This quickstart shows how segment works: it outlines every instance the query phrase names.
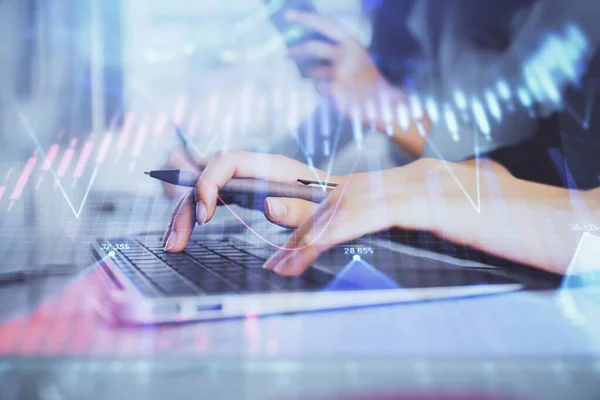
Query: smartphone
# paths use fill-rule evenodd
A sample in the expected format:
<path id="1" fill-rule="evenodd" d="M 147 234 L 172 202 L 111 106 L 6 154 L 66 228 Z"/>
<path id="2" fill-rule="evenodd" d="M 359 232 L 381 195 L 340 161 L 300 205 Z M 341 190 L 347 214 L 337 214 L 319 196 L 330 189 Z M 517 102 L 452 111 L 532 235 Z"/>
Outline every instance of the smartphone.
<path id="1" fill-rule="evenodd" d="M 271 20 L 274 24 L 282 36 L 288 49 L 302 43 L 313 40 L 335 43 L 335 41 L 321 33 L 310 30 L 296 24 L 289 23 L 285 18 L 286 11 L 295 10 L 315 14 L 319 13 L 318 12 L 312 0 L 263 0 L 266 6 Z M 313 59 L 304 59 L 302 60 L 296 60 L 296 64 L 301 74 L 306 77 L 306 71 L 310 68 L 319 65 L 328 65 L 328 61 Z"/>

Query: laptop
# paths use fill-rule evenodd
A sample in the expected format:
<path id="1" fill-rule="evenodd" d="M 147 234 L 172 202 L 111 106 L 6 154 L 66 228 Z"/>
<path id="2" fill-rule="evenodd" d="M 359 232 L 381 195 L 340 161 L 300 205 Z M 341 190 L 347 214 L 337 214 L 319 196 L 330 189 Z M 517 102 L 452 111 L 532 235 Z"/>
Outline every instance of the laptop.
<path id="1" fill-rule="evenodd" d="M 555 288 L 562 282 L 559 277 L 485 255 L 472 249 L 456 246 L 425 232 L 391 231 L 369 235 L 349 243 L 336 246 L 322 256 L 299 277 L 283 277 L 262 268 L 265 260 L 277 250 L 252 234 L 240 223 L 214 221 L 197 229 L 182 253 L 167 253 L 163 251 L 162 232 L 150 232 L 127 237 L 97 238 L 91 246 L 110 286 L 108 297 L 97 304 L 97 308 L 108 321 L 121 324 L 152 324 L 334 310 L 500 294 L 528 288 Z"/>

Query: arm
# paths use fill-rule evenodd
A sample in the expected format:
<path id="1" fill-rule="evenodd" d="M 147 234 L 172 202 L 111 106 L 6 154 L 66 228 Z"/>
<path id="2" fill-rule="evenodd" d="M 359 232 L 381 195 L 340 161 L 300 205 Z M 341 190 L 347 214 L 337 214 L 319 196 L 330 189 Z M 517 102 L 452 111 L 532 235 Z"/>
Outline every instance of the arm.
<path id="1" fill-rule="evenodd" d="M 310 41 L 297 45 L 288 52 L 291 58 L 301 60 L 306 58 L 327 61 L 329 65 L 321 65 L 306 71 L 306 76 L 314 81 L 317 91 L 331 103 L 360 129 L 364 126 L 373 127 L 394 137 L 394 141 L 410 155 L 416 158 L 423 150 L 425 140 L 417 125 L 417 121 L 428 131 L 431 123 L 425 113 L 418 118 L 410 118 L 409 100 L 402 90 L 391 85 L 382 75 L 366 50 L 352 35 L 336 23 L 323 16 L 299 12 L 287 12 L 286 17 L 289 21 L 320 33 L 332 39 L 336 43 L 327 43 L 320 41 Z M 397 118 L 399 108 L 406 111 L 406 118 Z"/>
<path id="2" fill-rule="evenodd" d="M 578 62 L 586 62 L 600 39 L 600 29 L 591 15 L 598 15 L 600 5 L 582 0 L 566 3 L 560 0 L 537 1 L 517 31 L 509 49 L 502 53 L 492 53 L 466 46 L 460 34 L 460 27 L 451 25 L 444 38 L 441 76 L 433 81 L 429 73 L 420 77 L 425 83 L 416 85 L 417 94 L 410 97 L 402 90 L 392 86 L 381 75 L 363 47 L 342 28 L 325 17 L 297 12 L 288 14 L 289 20 L 321 33 L 333 39 L 336 44 L 313 41 L 297 46 L 289 51 L 293 58 L 309 57 L 328 61 L 330 66 L 313 68 L 307 76 L 315 80 L 318 91 L 333 102 L 340 111 L 361 124 L 375 127 L 391 136 L 398 145 L 413 157 L 441 157 L 456 161 L 468 158 L 477 152 L 485 152 L 518 143 L 530 137 L 534 131 L 536 122 L 529 107 L 518 104 L 517 88 L 530 84 L 531 74 L 525 74 L 524 68 L 542 48 L 541 42 L 549 33 L 565 35 L 567 24 L 575 25 L 588 41 L 589 48 Z M 537 112 L 548 114 L 561 108 L 561 102 L 543 95 L 532 98 Z M 576 83 L 577 77 L 558 76 L 553 82 L 559 94 L 569 82 Z M 511 91 L 510 98 L 502 98 L 497 85 L 505 79 Z M 456 103 L 458 91 L 464 98 L 464 106 Z M 476 117 L 476 99 L 479 104 L 482 117 Z M 540 87 L 538 70 L 532 80 Z M 566 54 L 552 54 L 556 58 L 562 58 L 568 62 Z M 491 111 L 494 98 L 499 112 Z M 456 26 L 458 18 L 449 18 Z"/>
<path id="3" fill-rule="evenodd" d="M 519 180 L 509 174 L 503 167 L 493 163 L 481 161 L 481 187 L 479 212 L 475 209 L 441 161 L 434 159 L 422 159 L 401 168 L 332 178 L 340 186 L 319 206 L 302 200 L 270 198 L 265 202 L 265 215 L 272 222 L 289 227 L 298 227 L 285 245 L 286 250 L 279 251 L 265 263 L 265 267 L 284 275 L 299 275 L 322 253 L 333 246 L 370 233 L 394 227 L 429 231 L 456 243 L 472 246 L 485 252 L 556 273 L 565 273 L 583 233 L 571 230 L 571 224 L 594 224 L 600 226 L 600 188 L 589 191 L 572 191 Z M 217 202 L 216 193 L 231 177 L 253 177 L 293 183 L 297 177 L 311 178 L 314 171 L 324 179 L 325 174 L 296 161 L 280 156 L 239 152 L 218 155 L 208 163 L 196 188 L 183 196 L 174 211 L 164 239 L 166 251 L 181 251 L 186 245 L 196 223 L 202 225 L 212 219 Z M 472 194 L 477 193 L 473 162 L 459 163 L 449 163 L 454 176 L 464 184 L 464 190 Z"/>
<path id="4" fill-rule="evenodd" d="M 482 182 L 480 212 L 474 208 L 440 161 L 432 159 L 422 159 L 405 167 L 374 173 L 354 175 L 347 181 L 302 223 L 286 244 L 287 250 L 280 251 L 268 260 L 265 267 L 284 275 L 296 275 L 301 273 L 321 254 L 334 245 L 392 227 L 430 231 L 455 243 L 471 246 L 491 254 L 559 274 L 565 274 L 583 233 L 571 230 L 571 224 L 600 224 L 600 189 L 584 192 L 575 192 L 519 180 L 510 175 L 503 168 L 491 163 L 483 166 L 481 173 Z M 473 166 L 465 164 L 451 164 L 452 172 L 464 183 L 474 180 Z M 467 192 L 476 193 L 475 183 L 464 186 Z M 572 206 L 571 196 L 580 197 L 577 208 Z M 372 185 L 381 179 L 384 185 Z"/>

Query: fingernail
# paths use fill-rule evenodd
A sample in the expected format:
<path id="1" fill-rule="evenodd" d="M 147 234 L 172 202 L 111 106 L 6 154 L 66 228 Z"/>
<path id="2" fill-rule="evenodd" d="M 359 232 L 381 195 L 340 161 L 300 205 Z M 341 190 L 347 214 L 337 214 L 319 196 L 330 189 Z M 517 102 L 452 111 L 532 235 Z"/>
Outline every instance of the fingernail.
<path id="1" fill-rule="evenodd" d="M 203 225 L 206 221 L 207 217 L 207 209 L 203 202 L 198 202 L 196 207 L 196 211 L 197 221 L 199 225 Z"/>
<path id="2" fill-rule="evenodd" d="M 169 235 L 165 244 L 164 251 L 167 252 L 169 251 L 175 246 L 176 242 L 176 235 L 174 231 L 172 231 Z"/>
<path id="3" fill-rule="evenodd" d="M 278 264 L 279 260 L 280 260 L 286 256 L 286 252 L 282 250 L 280 250 L 274 254 L 264 263 L 263 268 L 268 270 L 272 270 L 275 265 Z"/>
<path id="4" fill-rule="evenodd" d="M 285 218 L 287 211 L 286 207 L 283 201 L 279 199 L 275 198 L 268 198 L 267 201 L 267 212 L 273 219 L 277 220 L 281 220 Z"/>
<path id="5" fill-rule="evenodd" d="M 295 19 L 297 15 L 298 14 L 294 11 L 287 11 L 285 14 L 285 19 L 289 21 Z"/>
<path id="6" fill-rule="evenodd" d="M 293 258 L 296 252 L 290 252 L 272 268 L 274 272 L 279 274 L 283 272 L 287 269 L 287 265 Z"/>

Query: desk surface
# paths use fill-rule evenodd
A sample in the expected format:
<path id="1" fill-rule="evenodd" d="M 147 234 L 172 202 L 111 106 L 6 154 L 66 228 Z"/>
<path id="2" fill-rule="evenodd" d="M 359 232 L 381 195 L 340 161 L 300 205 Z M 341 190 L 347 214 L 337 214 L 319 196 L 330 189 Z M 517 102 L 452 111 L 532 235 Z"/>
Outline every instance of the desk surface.
<path id="1" fill-rule="evenodd" d="M 16 215 L 3 221 L 1 257 L 3 270 L 50 264 L 83 272 L 72 276 L 58 277 L 0 287 L 0 307 L 4 321 L 0 325 L 0 353 L 7 361 L 0 365 L 5 377 L 16 373 L 24 379 L 34 373 L 61 374 L 74 368 L 98 372 L 97 379 L 110 379 L 112 367 L 143 380 L 148 368 L 164 368 L 158 375 L 167 381 L 185 379 L 172 371 L 196 371 L 207 380 L 214 368 L 225 368 L 228 374 L 243 374 L 255 368 L 260 380 L 271 375 L 301 383 L 321 367 L 327 377 L 351 374 L 372 378 L 355 380 L 357 387 L 405 387 L 401 378 L 393 379 L 392 371 L 431 375 L 422 379 L 426 383 L 444 382 L 444 374 L 463 378 L 470 388 L 487 387 L 467 378 L 475 373 L 494 374 L 506 366 L 509 375 L 498 374 L 495 385 L 524 365 L 524 374 L 542 370 L 554 377 L 572 370 L 594 376 L 600 374 L 600 363 L 594 361 L 600 353 L 600 289 L 590 287 L 549 292 L 519 292 L 494 296 L 438 302 L 386 306 L 340 311 L 239 319 L 145 328 L 111 326 L 99 318 L 88 299 L 102 290 L 96 268 L 86 269 L 90 255 L 86 244 L 102 231 L 106 234 L 132 233 L 140 226 L 133 223 L 135 212 L 122 205 L 114 214 L 74 219 L 66 213 L 56 216 L 62 223 L 59 231 L 39 226 L 33 230 Z M 139 197 L 123 204 L 152 209 L 153 221 L 144 220 L 144 228 L 162 227 L 171 205 L 157 198 Z M 105 364 L 70 364 L 74 360 L 107 360 Z M 91 208 L 111 199 L 105 195 L 88 202 Z M 577 375 L 562 386 L 565 391 L 583 377 Z M 333 379 L 322 388 L 339 388 L 342 381 Z M 310 389 L 298 383 L 297 393 L 312 393 Z M 285 371 L 292 373 L 292 377 L 279 377 Z M 67 361 L 47 363 L 57 357 Z M 464 365 L 458 371 L 449 365 Z M 370 382 L 380 382 L 380 386 L 369 386 Z M 254 389 L 261 394 L 260 384 Z M 596 390 L 594 384 L 585 387 Z"/>

